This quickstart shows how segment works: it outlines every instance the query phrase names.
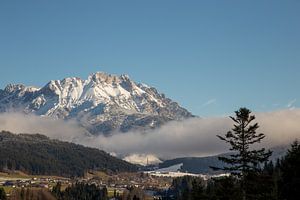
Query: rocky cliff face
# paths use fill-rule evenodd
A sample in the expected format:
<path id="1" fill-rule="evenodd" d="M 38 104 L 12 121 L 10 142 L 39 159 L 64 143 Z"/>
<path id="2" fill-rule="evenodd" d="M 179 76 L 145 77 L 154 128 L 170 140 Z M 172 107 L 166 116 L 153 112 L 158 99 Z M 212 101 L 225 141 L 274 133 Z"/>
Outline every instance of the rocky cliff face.
<path id="1" fill-rule="evenodd" d="M 4 90 L 0 90 L 0 112 L 17 111 L 21 111 L 25 113 L 31 113 L 42 116 L 47 116 L 67 120 L 74 119 L 93 134 L 109 134 L 115 131 L 126 132 L 130 130 L 137 130 L 142 131 L 151 128 L 155 128 L 169 121 L 176 120 L 180 120 L 194 116 L 185 109 L 181 107 L 163 94 L 159 93 L 155 88 L 142 84 L 135 83 L 126 75 L 117 76 L 108 74 L 102 72 L 98 72 L 89 76 L 87 80 L 83 80 L 79 78 L 66 78 L 62 80 L 53 80 L 48 83 L 42 88 L 28 87 L 21 84 L 8 84 Z"/>

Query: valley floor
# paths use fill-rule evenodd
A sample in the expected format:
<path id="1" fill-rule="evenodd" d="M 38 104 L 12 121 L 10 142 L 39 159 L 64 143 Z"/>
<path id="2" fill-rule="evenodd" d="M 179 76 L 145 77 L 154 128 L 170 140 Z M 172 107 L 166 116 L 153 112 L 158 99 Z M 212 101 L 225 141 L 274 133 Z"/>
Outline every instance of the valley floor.
<path id="1" fill-rule="evenodd" d="M 153 176 L 149 174 L 141 172 L 135 173 L 108 173 L 97 171 L 90 171 L 85 174 L 85 177 L 72 179 L 64 177 L 50 176 L 40 176 L 28 175 L 18 171 L 19 172 L 4 173 L 0 173 L 0 187 L 4 188 L 5 191 L 8 197 L 8 199 L 17 200 L 16 194 L 20 193 L 22 190 L 27 191 L 28 188 L 34 193 L 38 193 L 45 196 L 51 196 L 51 192 L 54 186 L 60 181 L 63 190 L 69 186 L 78 182 L 82 182 L 90 184 L 94 184 L 102 188 L 107 188 L 108 195 L 111 199 L 115 195 L 121 196 L 127 189 L 133 187 L 138 188 L 147 193 L 147 199 L 154 199 L 154 192 L 168 189 L 171 185 L 173 179 L 170 177 L 165 177 Z"/>

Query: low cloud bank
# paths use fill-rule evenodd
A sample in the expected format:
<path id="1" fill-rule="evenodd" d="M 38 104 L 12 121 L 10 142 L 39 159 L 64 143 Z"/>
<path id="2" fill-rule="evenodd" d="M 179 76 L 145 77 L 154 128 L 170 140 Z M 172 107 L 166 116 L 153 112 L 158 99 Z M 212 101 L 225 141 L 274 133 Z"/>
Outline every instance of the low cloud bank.
<path id="1" fill-rule="evenodd" d="M 228 151 L 228 146 L 223 142 L 219 140 L 216 136 L 218 134 L 224 135 L 227 131 L 231 129 L 233 123 L 228 117 L 210 118 L 201 119 L 199 118 L 190 119 L 180 122 L 171 122 L 161 127 L 146 134 L 142 134 L 137 132 L 117 133 L 110 137 L 99 136 L 95 137 L 87 137 L 85 129 L 78 126 L 75 122 L 69 121 L 54 120 L 49 118 L 31 115 L 27 115 L 16 113 L 5 113 L 0 115 L 0 130 L 8 130 L 17 133 L 41 133 L 53 138 L 68 141 L 72 141 L 77 143 L 102 149 L 124 155 L 137 154 L 148 154 L 155 155 L 161 158 L 172 158 L 186 156 L 204 156 L 221 153 Z M 300 137 L 300 109 L 293 110 L 286 110 L 264 113 L 255 113 L 260 127 L 257 131 L 265 133 L 266 137 L 260 146 L 270 147 L 289 143 L 295 139 Z"/>
<path id="2" fill-rule="evenodd" d="M 97 139 L 81 141 L 92 146 L 98 146 L 102 147 L 106 150 L 124 154 L 133 154 L 137 153 L 142 154 L 154 154 L 161 158 L 170 158 L 182 156 L 193 156 L 208 155 L 223 152 L 226 148 L 226 146 L 216 138 L 216 134 L 220 134 L 229 128 L 230 120 L 222 118 L 214 118 L 210 119 L 191 119 L 180 122 L 171 122 L 156 130 L 143 134 L 138 132 L 118 133 L 110 137 L 98 136 Z"/>
<path id="3" fill-rule="evenodd" d="M 163 162 L 157 158 L 156 155 L 146 154 L 131 154 L 127 156 L 122 159 L 128 162 L 135 164 L 139 164 L 145 166 L 149 165 L 150 164 L 155 164 Z"/>
<path id="4" fill-rule="evenodd" d="M 0 131 L 3 130 L 9 131 L 15 133 L 38 133 L 43 134 L 53 139 L 57 139 L 71 142 L 75 142 L 87 135 L 87 131 L 83 128 L 79 126 L 76 122 L 72 121 L 68 121 L 58 120 L 48 117 L 42 117 L 30 114 L 26 114 L 13 112 L 11 113 L 6 113 L 0 114 Z"/>

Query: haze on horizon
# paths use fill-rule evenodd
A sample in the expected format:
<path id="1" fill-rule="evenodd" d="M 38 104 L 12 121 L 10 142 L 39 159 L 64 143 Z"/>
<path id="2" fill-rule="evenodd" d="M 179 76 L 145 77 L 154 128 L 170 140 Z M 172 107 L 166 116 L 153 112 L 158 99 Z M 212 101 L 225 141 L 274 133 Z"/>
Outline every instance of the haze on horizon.
<path id="1" fill-rule="evenodd" d="M 232 121 L 227 117 L 199 118 L 192 118 L 182 121 L 173 121 L 153 130 L 149 130 L 146 134 L 134 130 L 125 134 L 116 132 L 109 137 L 101 135 L 97 136 L 88 136 L 87 132 L 74 121 L 67 121 L 57 120 L 47 117 L 41 117 L 34 115 L 26 115 L 23 113 L 15 113 L 4 113 L 0 114 L 0 126 L 2 130 L 6 130 L 15 133 L 41 133 L 51 138 L 81 144 L 86 146 L 98 148 L 122 157 L 136 155 L 138 159 L 140 155 L 149 155 L 164 159 L 195 156 L 206 156 L 220 154 L 228 151 L 228 146 L 216 137 L 217 134 L 224 134 L 232 128 Z M 290 144 L 299 137 L 300 123 L 299 125 L 300 115 L 300 109 L 291 110 L 287 109 L 273 112 L 254 113 L 257 117 L 256 122 L 258 122 L 260 127 L 257 131 L 265 133 L 266 137 L 258 146 L 268 148 L 280 146 L 285 146 Z"/>

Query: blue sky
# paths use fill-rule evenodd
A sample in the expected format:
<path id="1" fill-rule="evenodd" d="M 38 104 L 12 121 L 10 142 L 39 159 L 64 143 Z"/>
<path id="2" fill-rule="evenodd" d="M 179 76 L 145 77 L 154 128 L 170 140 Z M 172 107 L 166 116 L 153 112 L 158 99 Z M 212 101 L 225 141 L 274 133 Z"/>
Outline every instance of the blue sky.
<path id="1" fill-rule="evenodd" d="M 42 86 L 51 79 L 60 79 L 70 76 L 85 78 L 91 73 L 99 71 L 116 74 L 127 74 L 137 82 L 144 82 L 155 87 L 196 115 L 205 116 L 214 116 L 230 114 L 241 106 L 246 106 L 255 111 L 270 111 L 284 108 L 300 106 L 300 1 L 263 0 L 251 1 L 199 1 L 153 0 L 117 1 L 36 0 L 18 1 L 0 1 L 0 88 L 4 88 L 7 83 L 23 83 L 27 85 Z"/>

